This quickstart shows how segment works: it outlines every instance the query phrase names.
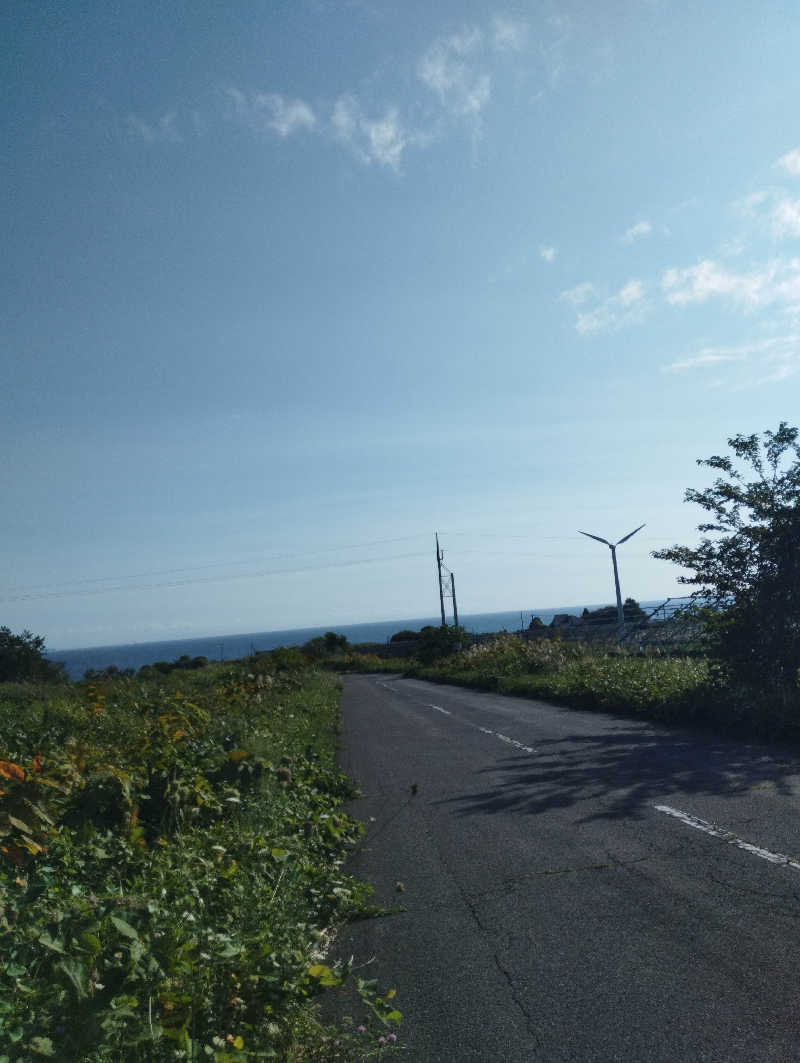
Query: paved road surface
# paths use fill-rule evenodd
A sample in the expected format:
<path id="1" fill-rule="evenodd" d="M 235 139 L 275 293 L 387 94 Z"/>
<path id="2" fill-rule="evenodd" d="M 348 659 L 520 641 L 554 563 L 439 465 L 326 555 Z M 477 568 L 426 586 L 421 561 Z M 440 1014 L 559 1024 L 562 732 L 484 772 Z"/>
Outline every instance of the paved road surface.
<path id="1" fill-rule="evenodd" d="M 352 862 L 352 872 L 374 883 L 377 902 L 407 907 L 405 913 L 353 925 L 336 948 L 363 961 L 375 954 L 382 986 L 396 985 L 410 1063 L 514 1063 L 518 1061 L 630 1063 L 765 1063 L 800 1059 L 800 757 L 785 748 L 736 742 L 604 715 L 386 676 L 346 678 L 341 767 L 358 780 L 366 795 L 352 809 L 369 826 L 363 847 Z"/>

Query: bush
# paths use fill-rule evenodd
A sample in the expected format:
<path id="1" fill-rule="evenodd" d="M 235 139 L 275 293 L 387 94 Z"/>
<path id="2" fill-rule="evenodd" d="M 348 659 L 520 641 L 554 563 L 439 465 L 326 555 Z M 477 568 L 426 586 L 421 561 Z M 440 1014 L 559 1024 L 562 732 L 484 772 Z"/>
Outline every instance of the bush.
<path id="1" fill-rule="evenodd" d="M 184 1057 L 238 1063 L 253 1059 L 308 1059 L 313 1027 L 305 1012 L 308 1000 L 343 981 L 346 968 L 329 968 L 322 962 L 330 927 L 363 910 L 368 889 L 341 871 L 344 858 L 360 834 L 360 826 L 342 810 L 355 788 L 334 766 L 334 738 L 338 724 L 338 689 L 332 678 L 308 671 L 302 654 L 280 651 L 244 663 L 158 673 L 158 685 L 137 682 L 66 685 L 43 702 L 12 686 L 0 696 L 0 812 L 0 1057 L 15 1063 L 46 1057 L 83 1063 L 155 1063 Z M 368 1046 L 400 1019 L 388 998 L 364 984 L 364 1022 L 373 1029 Z"/>
<path id="2" fill-rule="evenodd" d="M 454 654 L 471 641 L 469 635 L 463 627 L 452 625 L 444 625 L 437 627 L 427 625 L 420 630 L 415 655 L 420 661 L 427 664 Z"/>
<path id="3" fill-rule="evenodd" d="M 17 636 L 7 627 L 3 625 L 0 629 L 0 682 L 44 682 L 65 681 L 66 671 L 63 663 L 50 661 L 45 656 L 45 641 L 43 637 L 34 635 L 27 629 Z"/>

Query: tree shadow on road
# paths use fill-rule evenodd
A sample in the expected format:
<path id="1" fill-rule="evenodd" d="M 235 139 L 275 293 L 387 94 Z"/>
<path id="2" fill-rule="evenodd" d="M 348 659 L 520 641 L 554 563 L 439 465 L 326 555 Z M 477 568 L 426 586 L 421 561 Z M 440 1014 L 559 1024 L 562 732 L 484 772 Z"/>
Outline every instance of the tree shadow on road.
<path id="1" fill-rule="evenodd" d="M 583 820 L 636 816 L 655 800 L 667 798 L 671 793 L 734 796 L 760 786 L 774 788 L 775 793 L 785 795 L 800 793 L 800 756 L 793 749 L 753 744 L 743 744 L 684 733 L 672 735 L 621 729 L 605 735 L 581 735 L 537 741 L 535 754 L 511 757 L 480 772 L 493 778 L 490 788 L 447 799 L 437 804 L 454 807 L 459 815 L 513 812 L 536 814 L 592 800 L 594 811 Z"/>

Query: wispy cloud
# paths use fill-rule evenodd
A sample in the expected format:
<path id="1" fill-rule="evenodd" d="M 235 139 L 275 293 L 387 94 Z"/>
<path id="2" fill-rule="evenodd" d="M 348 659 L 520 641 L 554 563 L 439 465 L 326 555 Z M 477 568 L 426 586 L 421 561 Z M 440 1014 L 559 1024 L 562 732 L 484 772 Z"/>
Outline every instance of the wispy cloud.
<path id="1" fill-rule="evenodd" d="M 140 139 L 147 144 L 168 143 L 178 144 L 182 142 L 183 138 L 178 126 L 178 117 L 176 109 L 170 109 L 153 123 L 148 122 L 134 114 L 130 114 L 127 119 L 127 126 L 130 134 Z"/>
<path id="2" fill-rule="evenodd" d="M 527 44 L 529 24 L 504 15 L 495 15 L 491 22 L 491 39 L 493 47 L 499 52 L 518 52 L 523 50 Z"/>
<path id="3" fill-rule="evenodd" d="M 566 68 L 566 49 L 574 30 L 574 20 L 569 14 L 562 12 L 551 16 L 546 20 L 553 35 L 551 39 L 539 46 L 539 54 L 545 69 L 548 84 L 551 88 L 556 86 L 560 80 Z"/>
<path id="4" fill-rule="evenodd" d="M 635 278 L 626 284 L 615 294 L 596 304 L 595 286 L 586 282 L 572 289 L 562 292 L 560 298 L 575 307 L 577 314 L 575 328 L 582 335 L 591 335 L 606 331 L 613 331 L 642 320 L 648 309 L 643 282 Z"/>
<path id="5" fill-rule="evenodd" d="M 800 148 L 795 148 L 784 155 L 779 159 L 777 164 L 787 172 L 793 176 L 800 176 Z"/>
<path id="6" fill-rule="evenodd" d="M 663 366 L 662 370 L 666 372 L 679 372 L 696 369 L 714 367 L 727 362 L 739 362 L 746 359 L 751 348 L 746 346 L 736 348 L 714 347 L 703 348 L 696 354 L 684 359 Z"/>
<path id="7" fill-rule="evenodd" d="M 479 123 L 481 112 L 491 97 L 491 80 L 489 74 L 481 70 L 475 60 L 484 43 L 484 36 L 480 29 L 472 27 L 450 35 L 438 38 L 423 55 L 419 62 L 417 71 L 420 79 L 429 89 L 435 93 L 444 109 L 453 116 Z"/>
<path id="8" fill-rule="evenodd" d="M 331 119 L 331 126 L 336 138 L 350 148 L 359 160 L 366 164 L 376 163 L 399 172 L 404 150 L 412 143 L 420 143 L 423 138 L 409 132 L 403 127 L 396 107 L 387 107 L 382 116 L 371 118 L 365 115 L 356 96 L 341 96 L 335 103 Z"/>
<path id="9" fill-rule="evenodd" d="M 589 282 L 584 282 L 576 286 L 560 293 L 560 299 L 569 303 L 575 307 L 583 305 L 594 293 L 594 285 Z"/>
<path id="10" fill-rule="evenodd" d="M 772 212 L 771 217 L 774 233 L 780 237 L 800 236 L 800 200 L 784 199 L 777 203 Z"/>
<path id="11" fill-rule="evenodd" d="M 232 109 L 232 115 L 236 121 L 255 132 L 271 131 L 283 139 L 300 130 L 313 130 L 317 125 L 317 118 L 309 104 L 299 99 L 288 99 L 277 93 L 246 93 L 234 87 L 228 87 L 225 92 Z"/>
<path id="12" fill-rule="evenodd" d="M 652 224 L 647 220 L 644 219 L 639 221 L 625 231 L 622 238 L 623 243 L 629 244 L 640 238 L 650 235 L 652 231 Z"/>
<path id="13" fill-rule="evenodd" d="M 544 245 L 539 248 L 540 257 L 547 263 L 552 263 L 555 259 L 557 255 L 557 249 L 553 246 L 544 246 Z"/>
<path id="14" fill-rule="evenodd" d="M 661 286 L 667 300 L 671 305 L 682 306 L 705 302 L 712 298 L 722 298 L 752 311 L 777 303 L 794 308 L 800 306 L 800 258 L 773 260 L 761 268 L 748 272 L 734 272 L 712 260 L 705 260 L 694 266 L 681 269 L 669 269 L 663 274 Z"/>
<path id="15" fill-rule="evenodd" d="M 670 373 L 680 373 L 713 369 L 732 363 L 747 363 L 756 371 L 748 374 L 751 383 L 770 383 L 784 380 L 800 372 L 800 333 L 793 330 L 782 335 L 731 346 L 711 346 L 702 348 L 695 354 L 663 366 L 662 371 Z"/>

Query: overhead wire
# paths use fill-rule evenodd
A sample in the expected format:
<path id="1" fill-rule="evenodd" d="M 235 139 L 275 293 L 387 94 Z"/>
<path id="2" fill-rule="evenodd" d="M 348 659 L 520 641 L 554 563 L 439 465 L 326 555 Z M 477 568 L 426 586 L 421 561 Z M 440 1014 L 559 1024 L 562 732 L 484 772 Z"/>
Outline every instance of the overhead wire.
<path id="1" fill-rule="evenodd" d="M 129 590 L 150 590 L 251 579 L 381 563 L 425 557 L 428 551 L 372 558 L 362 558 L 319 565 L 304 565 L 287 568 L 259 570 L 135 584 L 121 581 L 204 572 L 214 569 L 252 564 L 252 560 L 225 561 L 177 568 L 146 571 L 124 575 L 84 578 L 59 582 L 10 587 L 0 592 L 0 603 L 92 596 Z M 426 537 L 431 533 L 425 532 L 411 535 L 322 548 L 293 555 L 275 554 L 264 556 L 263 561 L 293 561 L 343 551 L 406 542 Z M 550 553 L 489 550 L 461 546 L 457 552 L 510 558 L 566 559 L 582 556 L 584 552 Z M 445 532 L 449 536 L 556 542 L 577 541 L 577 535 L 545 536 L 481 532 Z M 669 542 L 666 537 L 650 537 L 648 541 Z M 117 584 L 109 586 L 95 586 L 103 583 Z M 630 556 L 647 556 L 636 552 Z"/>

